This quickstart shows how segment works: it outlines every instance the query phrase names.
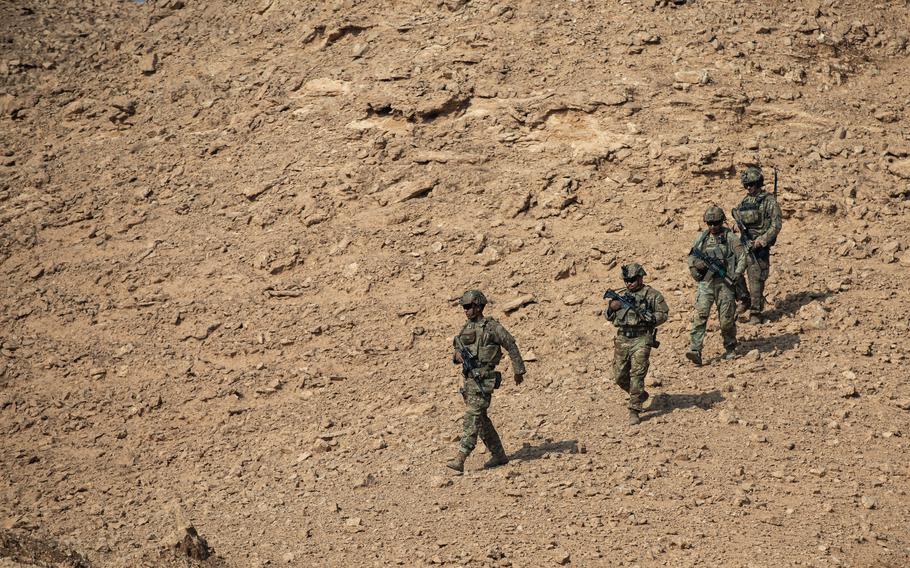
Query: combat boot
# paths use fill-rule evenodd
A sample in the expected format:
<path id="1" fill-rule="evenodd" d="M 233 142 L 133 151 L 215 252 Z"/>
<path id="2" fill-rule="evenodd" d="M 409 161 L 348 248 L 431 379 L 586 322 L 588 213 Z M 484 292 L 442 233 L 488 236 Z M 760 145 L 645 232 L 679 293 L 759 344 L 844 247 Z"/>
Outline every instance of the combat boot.
<path id="1" fill-rule="evenodd" d="M 693 350 L 688 350 L 685 355 L 685 357 L 697 366 L 702 366 L 702 361 L 701 352 Z"/>
<path id="2" fill-rule="evenodd" d="M 763 323 L 761 316 L 758 312 L 751 312 L 749 318 L 749 323 L 758 325 Z"/>
<path id="3" fill-rule="evenodd" d="M 454 459 L 446 463 L 447 467 L 458 472 L 464 472 L 464 464 L 468 456 L 465 452 L 459 451 Z"/>
<path id="4" fill-rule="evenodd" d="M 744 314 L 750 311 L 751 307 L 751 302 L 747 301 L 741 301 L 737 307 L 736 311 L 736 315 L 739 316 Z"/>
<path id="5" fill-rule="evenodd" d="M 630 426 L 634 426 L 640 424 L 641 421 L 639 415 L 639 411 L 630 408 L 629 413 L 629 420 L 628 422 Z"/>
<path id="6" fill-rule="evenodd" d="M 735 348 L 729 348 L 728 350 L 727 348 L 722 356 L 723 361 L 724 360 L 732 360 L 736 358 Z"/>
<path id="7" fill-rule="evenodd" d="M 492 457 L 484 463 L 483 467 L 486 469 L 494 468 L 503 465 L 507 464 L 509 460 L 504 450 L 500 447 L 495 451 L 492 452 Z"/>

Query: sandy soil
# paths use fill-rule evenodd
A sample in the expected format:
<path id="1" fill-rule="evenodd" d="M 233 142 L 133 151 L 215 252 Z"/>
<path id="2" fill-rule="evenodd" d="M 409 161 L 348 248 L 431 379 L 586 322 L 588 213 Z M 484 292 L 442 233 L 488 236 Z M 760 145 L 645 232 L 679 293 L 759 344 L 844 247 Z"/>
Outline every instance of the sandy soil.
<path id="1" fill-rule="evenodd" d="M 910 245 L 910 117 L 908 111 L 910 19 L 906 1 L 579 1 L 381 0 L 322 2 L 73 1 L 0 3 L 0 536 L 0 565 L 181 566 L 877 566 L 910 566 L 908 329 Z M 777 169 L 785 226 L 774 252 L 766 325 L 741 324 L 742 357 L 723 362 L 716 320 L 709 328 L 705 368 L 692 368 L 684 358 L 694 291 L 683 261 L 708 204 L 731 208 L 743 195 L 736 173 L 752 162 Z M 527 382 L 498 390 L 491 411 L 513 461 L 487 472 L 479 451 L 463 476 L 450 476 L 443 465 L 455 450 L 462 408 L 448 346 L 463 317 L 455 300 L 469 287 L 481 287 L 530 360 Z M 623 393 L 610 382 L 612 330 L 600 315 L 603 290 L 621 285 L 618 265 L 640 260 L 672 309 L 647 383 L 653 399 L 640 427 L 627 428 Z M 186 523 L 194 525 L 215 551 L 208 561 L 189 560 L 173 549 Z"/>

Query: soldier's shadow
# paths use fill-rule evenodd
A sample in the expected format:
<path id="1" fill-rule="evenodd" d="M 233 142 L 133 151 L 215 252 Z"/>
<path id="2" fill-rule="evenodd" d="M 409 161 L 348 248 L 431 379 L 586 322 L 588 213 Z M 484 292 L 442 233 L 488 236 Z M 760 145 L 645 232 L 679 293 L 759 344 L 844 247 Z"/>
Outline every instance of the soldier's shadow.
<path id="1" fill-rule="evenodd" d="M 533 445 L 525 443 L 521 449 L 509 456 L 509 460 L 517 460 L 528 461 L 542 458 L 548 454 L 557 453 L 570 453 L 572 454 L 579 453 L 578 440 L 566 440 L 558 442 L 553 442 L 549 440 L 541 444 Z"/>
<path id="2" fill-rule="evenodd" d="M 816 300 L 823 301 L 834 294 L 829 291 L 822 292 L 814 291 L 801 291 L 803 292 L 791 293 L 781 299 L 774 302 L 774 308 L 765 313 L 765 319 L 770 322 L 774 322 L 786 317 L 795 315 L 802 307 Z"/>
<path id="3" fill-rule="evenodd" d="M 725 400 L 720 391 L 716 390 L 698 394 L 676 394 L 660 393 L 655 395 L 651 404 L 641 416 L 642 421 L 646 421 L 672 412 L 678 410 L 697 407 L 703 410 L 707 410 L 711 408 L 716 404 Z"/>
<path id="4" fill-rule="evenodd" d="M 740 348 L 744 353 L 756 349 L 762 353 L 769 353 L 774 351 L 783 352 L 797 347 L 800 343 L 800 338 L 798 334 L 792 333 L 786 333 L 777 335 L 743 340 L 740 343 Z"/>

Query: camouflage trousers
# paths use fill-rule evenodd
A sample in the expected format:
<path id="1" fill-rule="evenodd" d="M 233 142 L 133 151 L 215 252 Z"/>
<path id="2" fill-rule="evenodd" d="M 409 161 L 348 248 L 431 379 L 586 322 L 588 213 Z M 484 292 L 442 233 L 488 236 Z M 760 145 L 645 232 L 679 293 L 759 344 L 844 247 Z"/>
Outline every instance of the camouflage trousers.
<path id="1" fill-rule="evenodd" d="M 692 327 L 690 335 L 690 350 L 701 352 L 712 305 L 716 304 L 724 346 L 727 350 L 736 347 L 736 314 L 734 288 L 717 278 L 710 281 L 701 281 L 698 285 L 695 303 L 695 313 L 692 320 Z"/>
<path id="2" fill-rule="evenodd" d="M 613 364 L 614 382 L 629 394 L 628 408 L 641 412 L 644 399 L 644 380 L 648 370 L 651 348 L 649 344 L 650 336 L 644 335 L 631 339 L 617 333 L 614 343 L 614 359 Z"/>
<path id="3" fill-rule="evenodd" d="M 484 382 L 483 390 L 473 378 L 466 378 L 461 392 L 465 402 L 466 407 L 463 424 L 463 434 L 460 444 L 461 452 L 468 455 L 474 450 L 479 436 L 487 448 L 492 453 L 500 453 L 504 452 L 501 440 L 487 413 L 492 400 L 493 378 L 489 376 Z"/>
<path id="4" fill-rule="evenodd" d="M 746 304 L 754 313 L 760 313 L 764 310 L 765 304 L 764 293 L 765 283 L 769 276 L 770 262 L 770 250 L 766 246 L 747 257 L 747 270 L 737 281 L 736 298 Z"/>

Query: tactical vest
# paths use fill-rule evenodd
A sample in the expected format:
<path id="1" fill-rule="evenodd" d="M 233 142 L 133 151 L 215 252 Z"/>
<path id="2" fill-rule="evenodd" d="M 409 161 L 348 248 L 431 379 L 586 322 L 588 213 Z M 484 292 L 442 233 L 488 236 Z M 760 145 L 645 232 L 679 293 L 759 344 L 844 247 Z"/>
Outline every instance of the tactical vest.
<path id="1" fill-rule="evenodd" d="M 617 313 L 615 320 L 615 324 L 622 329 L 628 331 L 644 331 L 652 329 L 653 325 L 640 320 L 639 316 L 631 309 L 623 307 Z M 648 305 L 648 287 L 646 286 L 634 294 L 626 288 L 624 288 L 618 292 L 621 296 L 630 295 L 635 298 L 636 303 L 636 307 L 650 312 L 652 307 Z"/>
<path id="2" fill-rule="evenodd" d="M 485 318 L 481 321 L 476 323 L 468 321 L 459 334 L 460 340 L 471 353 L 475 356 L 482 366 L 491 369 L 495 367 L 502 358 L 502 354 L 500 346 L 496 343 L 490 332 L 489 328 L 493 322 L 492 318 Z"/>
<path id="3" fill-rule="evenodd" d="M 764 192 L 754 197 L 750 196 L 744 198 L 737 209 L 737 214 L 740 221 L 744 224 L 751 234 L 753 239 L 767 231 L 770 226 L 770 220 L 766 218 L 762 209 L 762 204 L 769 194 Z M 767 246 L 774 245 L 771 241 Z"/>
<path id="4" fill-rule="evenodd" d="M 706 229 L 698 240 L 697 247 L 704 255 L 717 261 L 724 266 L 728 274 L 734 274 L 736 267 L 736 256 L 730 240 L 731 231 L 727 230 L 716 236 L 712 236 Z M 713 237 L 714 242 L 710 244 L 707 241 Z"/>

